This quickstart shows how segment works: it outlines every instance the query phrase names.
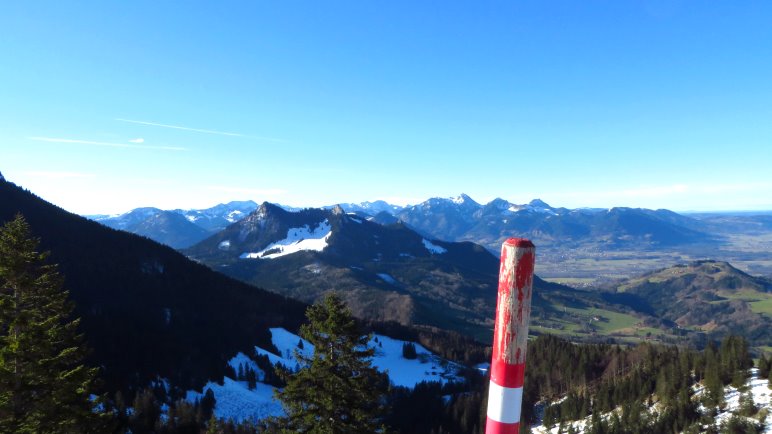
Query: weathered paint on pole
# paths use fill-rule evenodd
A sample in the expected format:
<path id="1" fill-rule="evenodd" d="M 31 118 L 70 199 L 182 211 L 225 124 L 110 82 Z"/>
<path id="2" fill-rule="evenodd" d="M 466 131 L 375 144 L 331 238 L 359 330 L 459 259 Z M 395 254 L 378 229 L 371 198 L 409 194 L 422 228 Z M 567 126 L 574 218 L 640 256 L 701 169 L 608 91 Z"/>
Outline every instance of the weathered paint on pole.
<path id="1" fill-rule="evenodd" d="M 494 330 L 493 351 L 490 373 L 490 385 L 488 398 L 486 434 L 517 434 L 519 430 L 528 332 L 530 316 L 535 253 L 535 248 L 532 242 L 526 239 L 511 238 L 503 242 L 501 256 L 496 317 Z"/>

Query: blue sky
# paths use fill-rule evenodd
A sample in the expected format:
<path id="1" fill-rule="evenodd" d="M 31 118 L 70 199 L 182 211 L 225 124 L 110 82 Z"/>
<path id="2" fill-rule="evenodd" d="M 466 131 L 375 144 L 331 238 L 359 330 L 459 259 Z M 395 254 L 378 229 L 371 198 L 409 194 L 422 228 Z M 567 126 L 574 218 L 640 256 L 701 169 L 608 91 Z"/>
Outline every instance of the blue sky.
<path id="1" fill-rule="evenodd" d="M 359 0 L 326 2 L 9 2 L 0 16 L 0 169 L 6 178 L 71 211 L 81 213 L 116 213 L 140 206 L 203 208 L 225 201 L 249 199 L 303 206 L 381 199 L 403 204 L 466 193 L 482 203 L 498 196 L 520 204 L 538 197 L 555 206 L 584 207 L 629 206 L 681 210 L 772 209 L 772 2 L 633 1 L 381 2 Z"/>

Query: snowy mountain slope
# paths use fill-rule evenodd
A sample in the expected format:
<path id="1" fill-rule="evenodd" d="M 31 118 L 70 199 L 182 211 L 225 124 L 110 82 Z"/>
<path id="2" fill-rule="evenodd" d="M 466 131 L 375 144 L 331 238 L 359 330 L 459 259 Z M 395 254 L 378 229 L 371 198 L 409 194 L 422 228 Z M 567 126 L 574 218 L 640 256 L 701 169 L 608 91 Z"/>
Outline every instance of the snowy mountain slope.
<path id="1" fill-rule="evenodd" d="M 376 351 L 371 363 L 379 370 L 388 374 L 393 385 L 411 388 L 421 382 L 438 382 L 442 384 L 453 381 L 464 381 L 458 374 L 461 367 L 455 363 L 445 360 L 434 354 L 418 343 L 414 343 L 418 357 L 412 360 L 405 359 L 402 354 L 403 344 L 409 342 L 392 338 L 375 333 L 367 345 Z M 255 348 L 259 354 L 269 353 L 276 357 L 274 363 L 281 363 L 290 368 L 298 364 L 294 356 L 295 350 L 308 357 L 313 354 L 314 349 L 313 345 L 306 341 L 282 328 L 272 328 L 272 342 L 281 354 L 277 355 L 263 349 Z M 299 341 L 303 341 L 303 348 L 298 347 Z"/>
<path id="2" fill-rule="evenodd" d="M 329 238 L 332 234 L 332 230 L 329 221 L 325 220 L 317 224 L 312 229 L 308 224 L 298 228 L 292 228 L 288 229 L 286 238 L 272 243 L 259 252 L 245 252 L 240 255 L 240 259 L 272 259 L 303 251 L 322 251 L 327 247 Z M 230 241 L 224 241 L 220 244 L 227 242 L 230 248 Z"/>
<path id="3" fill-rule="evenodd" d="M 228 362 L 232 367 L 237 368 L 239 364 L 252 366 L 258 373 L 258 383 L 254 389 L 249 389 L 246 381 L 239 381 L 226 377 L 221 384 L 209 382 L 199 391 L 187 391 L 186 398 L 190 403 L 203 397 L 207 389 L 212 389 L 216 402 L 214 413 L 217 417 L 239 421 L 248 420 L 253 421 L 273 416 L 281 416 L 285 414 L 280 402 L 273 398 L 273 387 L 261 382 L 264 376 L 255 363 L 243 353 L 239 353 Z M 458 374 L 461 367 L 454 363 L 443 359 L 432 353 L 419 344 L 414 343 L 418 357 L 413 360 L 407 360 L 402 355 L 402 346 L 406 341 L 399 340 L 376 334 L 367 344 L 376 350 L 372 361 L 373 365 L 380 371 L 388 374 L 391 381 L 394 385 L 412 388 L 421 382 L 438 382 L 444 384 L 451 381 L 464 381 Z M 313 344 L 282 328 L 271 328 L 272 342 L 280 355 L 255 346 L 256 354 L 267 355 L 273 364 L 281 364 L 292 369 L 299 365 L 294 355 L 296 350 L 309 358 L 313 353 Z M 302 349 L 297 345 L 302 341 Z"/>

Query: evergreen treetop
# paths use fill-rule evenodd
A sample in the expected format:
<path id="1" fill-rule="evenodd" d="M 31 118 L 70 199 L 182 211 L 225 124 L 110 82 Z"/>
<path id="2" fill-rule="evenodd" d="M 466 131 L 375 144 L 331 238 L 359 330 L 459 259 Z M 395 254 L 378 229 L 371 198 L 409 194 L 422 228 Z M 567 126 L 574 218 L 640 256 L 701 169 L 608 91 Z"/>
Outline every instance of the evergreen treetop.
<path id="1" fill-rule="evenodd" d="M 356 321 L 342 300 L 336 294 L 329 294 L 320 302 L 310 307 L 307 312 L 309 323 L 301 326 L 300 335 L 315 348 L 310 358 L 295 350 L 295 357 L 299 360 L 301 369 L 293 374 L 285 372 L 286 388 L 276 393 L 287 411 L 287 417 L 279 422 L 285 432 L 328 433 L 369 433 L 379 431 L 383 407 L 383 392 L 379 375 L 370 362 L 375 351 L 367 346 L 369 337 L 361 332 Z"/>

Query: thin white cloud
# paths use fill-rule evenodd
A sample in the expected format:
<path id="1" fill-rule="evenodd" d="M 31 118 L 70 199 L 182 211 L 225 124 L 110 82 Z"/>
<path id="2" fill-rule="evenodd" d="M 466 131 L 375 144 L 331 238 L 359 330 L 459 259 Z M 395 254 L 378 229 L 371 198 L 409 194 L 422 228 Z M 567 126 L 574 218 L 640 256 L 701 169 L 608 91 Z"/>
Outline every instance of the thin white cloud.
<path id="1" fill-rule="evenodd" d="M 273 196 L 285 194 L 288 192 L 284 189 L 272 188 L 265 189 L 253 188 L 238 187 L 224 186 L 210 186 L 205 189 L 212 191 L 255 196 Z"/>
<path id="2" fill-rule="evenodd" d="M 144 143 L 145 140 L 144 139 L 140 137 L 141 138 L 132 139 L 128 141 L 131 143 L 140 144 Z"/>
<path id="3" fill-rule="evenodd" d="M 248 138 L 273 142 L 285 142 L 285 140 L 270 137 L 256 136 L 251 136 L 239 133 L 214 130 L 188 127 L 184 126 L 165 124 L 154 122 L 135 120 L 120 118 L 115 118 L 114 120 L 122 122 L 130 123 L 148 126 L 152 126 L 194 132 L 226 136 Z"/>
<path id="4" fill-rule="evenodd" d="M 23 173 L 28 176 L 33 177 L 52 179 L 62 179 L 85 178 L 91 178 L 95 176 L 94 174 L 90 173 L 75 172 L 59 171 L 28 171 Z"/>
<path id="5" fill-rule="evenodd" d="M 162 146 L 157 146 L 133 144 L 103 142 L 75 139 L 56 138 L 44 137 L 27 137 L 28 140 L 57 143 L 91 145 L 96 146 L 122 148 L 139 149 L 146 149 L 170 151 L 187 151 L 187 149 L 182 147 Z"/>

